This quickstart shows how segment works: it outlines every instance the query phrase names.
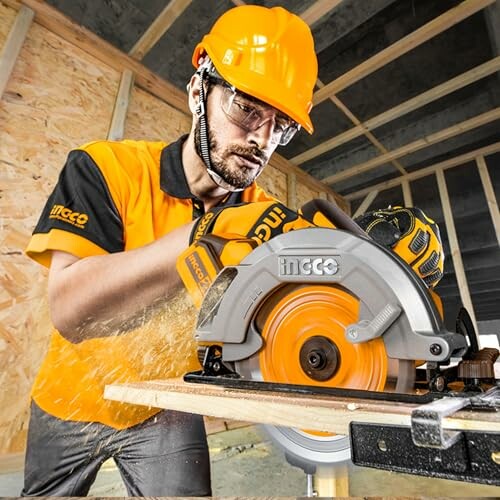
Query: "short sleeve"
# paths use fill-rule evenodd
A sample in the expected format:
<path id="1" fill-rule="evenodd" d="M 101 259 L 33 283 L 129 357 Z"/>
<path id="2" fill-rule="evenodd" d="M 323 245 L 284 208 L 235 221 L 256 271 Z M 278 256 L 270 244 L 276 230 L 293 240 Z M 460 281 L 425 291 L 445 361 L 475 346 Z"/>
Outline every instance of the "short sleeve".
<path id="1" fill-rule="evenodd" d="M 69 155 L 57 183 L 42 212 L 26 251 L 29 256 L 44 265 L 50 266 L 50 250 L 59 250 L 71 253 L 81 258 L 92 255 L 117 252 L 124 250 L 123 223 L 110 193 L 109 188 L 101 171 L 89 154 L 81 150 L 73 150 Z"/>

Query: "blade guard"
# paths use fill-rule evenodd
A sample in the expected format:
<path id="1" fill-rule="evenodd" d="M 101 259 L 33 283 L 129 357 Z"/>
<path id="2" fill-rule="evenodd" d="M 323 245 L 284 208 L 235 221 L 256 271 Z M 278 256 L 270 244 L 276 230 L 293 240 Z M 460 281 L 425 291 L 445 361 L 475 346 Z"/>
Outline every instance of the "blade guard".
<path id="1" fill-rule="evenodd" d="M 454 356 L 461 356 L 467 347 L 464 337 L 447 331 L 426 286 L 398 256 L 367 238 L 344 231 L 321 228 L 307 228 L 278 236 L 254 250 L 237 265 L 224 268 L 214 281 L 207 294 L 199 315 L 195 336 L 199 342 L 223 345 L 223 359 L 230 362 L 244 359 L 255 353 L 263 344 L 252 320 L 265 298 L 286 283 L 309 284 L 314 283 L 341 286 L 360 300 L 360 318 L 353 327 L 360 328 L 368 322 L 377 325 L 365 340 L 381 335 L 390 358 L 443 362 Z M 385 321 L 385 311 L 389 309 L 398 311 Z"/>

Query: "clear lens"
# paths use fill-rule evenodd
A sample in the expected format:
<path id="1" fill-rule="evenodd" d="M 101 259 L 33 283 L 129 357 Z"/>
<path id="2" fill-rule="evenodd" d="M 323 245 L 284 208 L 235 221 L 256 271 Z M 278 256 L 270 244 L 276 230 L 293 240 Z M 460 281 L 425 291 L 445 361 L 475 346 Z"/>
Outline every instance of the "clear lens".
<path id="1" fill-rule="evenodd" d="M 273 133 L 273 142 L 283 145 L 287 145 L 301 126 L 281 113 L 276 113 L 275 109 L 269 106 L 260 105 L 250 98 L 232 88 L 225 84 L 223 88 L 221 99 L 221 105 L 222 109 L 230 121 L 243 128 L 248 131 L 253 131 L 258 129 L 269 120 L 274 120 Z"/>

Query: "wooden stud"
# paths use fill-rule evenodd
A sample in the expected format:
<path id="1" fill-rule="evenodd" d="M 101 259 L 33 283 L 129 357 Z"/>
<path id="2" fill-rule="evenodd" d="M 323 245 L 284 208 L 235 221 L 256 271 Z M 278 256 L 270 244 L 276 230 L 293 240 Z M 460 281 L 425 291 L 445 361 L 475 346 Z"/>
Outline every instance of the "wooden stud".
<path id="1" fill-rule="evenodd" d="M 412 181 L 435 173 L 436 170 L 441 169 L 443 170 L 461 165 L 473 160 L 478 156 L 487 156 L 500 151 L 500 141 L 478 149 L 438 163 L 415 171 L 400 177 L 397 177 L 357 191 L 349 194 L 343 197 L 349 202 L 355 199 L 360 198 L 365 196 L 374 189 L 381 191 L 400 185 L 404 181 Z"/>
<path id="2" fill-rule="evenodd" d="M 295 173 L 291 172 L 287 175 L 287 206 L 293 210 L 297 210 L 297 178 Z"/>
<path id="3" fill-rule="evenodd" d="M 27 7 L 21 6 L 0 54 L 0 99 L 3 94 L 8 82 L 18 56 L 26 37 L 34 17 L 34 11 Z"/>
<path id="4" fill-rule="evenodd" d="M 314 94 L 313 101 L 314 105 L 316 105 L 379 69 L 411 50 L 463 20 L 495 2 L 495 0 L 464 0 L 460 4 L 434 19 L 420 28 L 401 39 L 328 84 Z"/>
<path id="5" fill-rule="evenodd" d="M 468 311 L 474 324 L 477 333 L 477 324 L 468 284 L 463 263 L 455 227 L 452 210 L 443 169 L 437 169 L 435 173 L 436 177 L 441 201 L 451 254 L 460 295 L 463 305 Z"/>
<path id="6" fill-rule="evenodd" d="M 371 191 L 366 197 L 352 216 L 352 218 L 355 218 L 364 213 L 365 213 L 372 203 L 378 194 L 378 191 L 374 190 L 376 191 Z"/>
<path id="7" fill-rule="evenodd" d="M 484 156 L 476 156 L 476 161 L 486 198 L 491 217 L 494 227 L 498 243 L 500 246 L 500 217 L 498 204 L 493 187 Z"/>
<path id="8" fill-rule="evenodd" d="M 300 16 L 309 26 L 311 26 L 322 17 L 331 11 L 339 5 L 343 0 L 318 0 L 304 11 Z"/>
<path id="9" fill-rule="evenodd" d="M 500 118 L 500 107 L 498 107 L 469 119 L 424 137 L 416 140 L 390 152 L 349 168 L 337 173 L 326 177 L 320 180 L 326 184 L 331 184 L 336 183 L 373 169 L 394 159 L 399 158 L 417 151 L 424 148 L 456 136 Z"/>
<path id="10" fill-rule="evenodd" d="M 425 92 L 414 97 L 364 122 L 358 124 L 354 127 L 315 146 L 292 158 L 292 162 L 299 165 L 337 147 L 374 129 L 424 106 L 457 90 L 473 83 L 500 70 L 500 55 L 489 61 L 476 67 Z"/>
<path id="11" fill-rule="evenodd" d="M 135 44 L 128 54 L 138 60 L 142 60 L 145 56 L 190 4 L 191 4 L 192 0 L 170 0 L 170 1 L 163 10 Z"/>
<path id="12" fill-rule="evenodd" d="M 406 207 L 412 207 L 413 205 L 413 200 L 409 181 L 404 179 L 401 183 L 403 194 L 403 199 L 405 208 Z"/>
<path id="13" fill-rule="evenodd" d="M 125 69 L 122 74 L 116 99 L 107 138 L 110 140 L 120 140 L 124 138 L 125 124 L 131 93 L 134 85 L 134 75 L 130 70 Z"/>

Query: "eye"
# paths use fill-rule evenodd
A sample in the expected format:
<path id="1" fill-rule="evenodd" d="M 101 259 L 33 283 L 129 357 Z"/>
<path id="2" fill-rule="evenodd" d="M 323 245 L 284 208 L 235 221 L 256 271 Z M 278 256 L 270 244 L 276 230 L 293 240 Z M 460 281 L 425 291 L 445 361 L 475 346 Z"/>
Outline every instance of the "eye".
<path id="1" fill-rule="evenodd" d="M 239 100 L 234 100 L 234 104 L 242 111 L 247 114 L 249 114 L 256 109 L 249 104 Z"/>

